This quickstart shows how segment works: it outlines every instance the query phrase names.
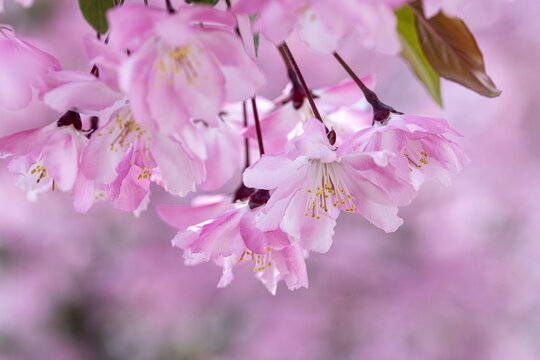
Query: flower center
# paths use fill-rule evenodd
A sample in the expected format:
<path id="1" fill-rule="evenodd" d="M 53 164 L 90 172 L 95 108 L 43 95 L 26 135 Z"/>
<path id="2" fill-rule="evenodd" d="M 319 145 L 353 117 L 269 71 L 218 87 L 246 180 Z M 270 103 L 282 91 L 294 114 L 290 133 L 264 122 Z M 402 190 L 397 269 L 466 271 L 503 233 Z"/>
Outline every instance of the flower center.
<path id="1" fill-rule="evenodd" d="M 147 130 L 137 123 L 134 118 L 129 107 L 125 107 L 116 113 L 113 120 L 106 126 L 104 130 L 99 132 L 98 136 L 108 135 L 113 138 L 109 146 L 110 151 L 117 152 L 121 150 L 126 151 L 133 147 L 132 157 L 130 161 L 131 166 L 134 164 L 140 167 L 142 172 L 138 175 L 138 179 L 146 179 L 152 176 L 151 169 L 152 167 L 151 148 L 146 144 L 152 140 Z"/>
<path id="2" fill-rule="evenodd" d="M 428 155 L 422 150 L 418 152 L 419 151 L 410 151 L 408 147 L 407 147 L 402 151 L 404 151 L 404 155 L 407 159 L 409 163 L 409 169 L 412 173 L 413 167 L 419 169 L 424 165 L 430 164 L 427 160 Z"/>
<path id="3" fill-rule="evenodd" d="M 320 211 L 328 212 L 329 205 L 347 212 L 354 212 L 355 209 L 354 198 L 351 194 L 341 174 L 341 170 L 339 164 L 335 163 L 325 163 L 315 160 L 313 163 L 314 171 L 311 177 L 313 180 L 312 185 L 308 190 L 306 217 L 310 216 L 320 220 Z"/>
<path id="4" fill-rule="evenodd" d="M 167 78 L 167 83 L 172 86 L 174 76 L 181 74 L 183 74 L 188 86 L 200 86 L 199 80 L 202 67 L 202 63 L 199 58 L 200 55 L 204 54 L 204 49 L 200 47 L 197 48 L 197 52 L 194 51 L 192 45 L 186 45 L 172 50 L 168 52 L 167 56 L 159 58 L 157 66 L 160 71 L 159 78 L 160 82 Z M 204 80 L 209 81 L 210 77 L 208 74 L 203 76 Z M 159 88 L 159 84 L 156 84 L 156 88 Z"/>
<path id="5" fill-rule="evenodd" d="M 37 178 L 35 181 L 38 185 L 47 175 L 47 171 L 45 167 L 40 160 L 39 162 L 35 164 L 35 166 L 30 172 L 31 175 L 37 176 Z"/>
<path id="6" fill-rule="evenodd" d="M 42 154 L 38 159 L 31 167 L 26 175 L 18 183 L 25 188 L 32 189 L 36 187 L 42 187 L 48 186 L 49 182 L 51 183 L 51 190 L 54 192 L 56 188 L 56 184 L 55 179 L 51 177 L 48 173 L 42 158 Z"/>

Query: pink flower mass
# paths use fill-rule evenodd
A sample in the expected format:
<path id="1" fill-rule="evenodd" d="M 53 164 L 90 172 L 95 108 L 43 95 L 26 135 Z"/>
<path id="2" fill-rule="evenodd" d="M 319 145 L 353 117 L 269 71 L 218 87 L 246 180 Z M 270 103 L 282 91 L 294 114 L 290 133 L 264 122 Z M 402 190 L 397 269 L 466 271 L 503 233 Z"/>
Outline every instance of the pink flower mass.
<path id="1" fill-rule="evenodd" d="M 540 49 L 537 0 L 103 0 L 0 1 L 0 170 L 0 285 L 0 330 L 1 359 L 205 359 L 212 360 L 423 359 L 534 360 L 540 358 L 537 337 L 540 320 L 538 284 L 540 192 L 537 62 Z"/>

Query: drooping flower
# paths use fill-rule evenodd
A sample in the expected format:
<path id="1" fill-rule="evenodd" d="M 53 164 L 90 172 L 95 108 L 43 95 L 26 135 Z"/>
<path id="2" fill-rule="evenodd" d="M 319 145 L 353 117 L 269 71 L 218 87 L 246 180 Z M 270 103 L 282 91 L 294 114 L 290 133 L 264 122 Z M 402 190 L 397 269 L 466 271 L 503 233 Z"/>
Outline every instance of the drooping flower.
<path id="1" fill-rule="evenodd" d="M 104 81 L 88 74 L 73 72 L 59 72 L 49 79 L 53 87 L 44 97 L 46 104 L 59 111 L 70 107 L 88 115 L 99 116 L 106 121 L 92 134 L 88 147 L 83 151 L 81 169 L 85 177 L 97 186 L 104 185 L 114 207 L 123 211 L 136 211 L 148 198 L 150 181 L 156 182 L 170 192 L 182 196 L 195 189 L 196 184 L 207 190 L 213 190 L 221 186 L 233 176 L 239 166 L 241 153 L 241 137 L 229 124 L 219 120 L 209 121 L 215 128 L 209 127 L 208 121 L 200 120 L 186 122 L 180 130 L 167 134 L 157 128 L 154 123 L 145 122 L 135 118 L 130 102 L 117 86 L 112 75 L 117 69 L 117 64 L 105 47 L 92 44 L 92 51 L 99 63 L 100 75 L 104 75 Z M 211 160 L 206 155 L 207 148 L 212 156 Z M 206 168 L 210 170 L 206 177 Z"/>
<path id="2" fill-rule="evenodd" d="M 464 165 L 470 160 L 456 142 L 451 141 L 450 137 L 461 136 L 458 132 L 450 127 L 447 121 L 443 119 L 414 116 L 392 114 L 384 123 L 376 122 L 373 127 L 361 131 L 352 138 L 349 143 L 353 151 L 371 151 L 388 150 L 397 155 L 389 160 L 396 169 L 397 176 L 411 183 L 417 190 L 427 177 L 434 177 L 446 186 L 450 185 L 451 175 L 459 173 Z"/>
<path id="3" fill-rule="evenodd" d="M 263 232 L 255 226 L 255 218 L 260 209 L 250 209 L 247 203 L 241 202 L 230 204 L 230 198 L 221 196 L 208 198 L 196 203 L 191 207 L 158 207 L 159 214 L 167 223 L 178 228 L 179 232 L 173 240 L 173 245 L 184 250 L 184 256 L 187 264 L 195 264 L 211 261 L 222 267 L 224 271 L 217 287 L 226 287 L 233 279 L 233 268 L 247 262 L 251 262 L 256 276 L 267 288 L 271 293 L 275 294 L 278 282 L 283 279 L 291 290 L 308 286 L 304 257 L 304 252 L 298 244 L 291 245 L 287 234 L 279 230 Z M 197 225 L 189 226 L 186 220 L 189 213 L 190 220 L 200 221 Z"/>
<path id="4" fill-rule="evenodd" d="M 29 200 L 34 200 L 39 192 L 58 189 L 62 191 L 72 190 L 78 175 L 78 169 L 81 151 L 88 141 L 84 133 L 71 124 L 64 125 L 54 122 L 44 127 L 17 133 L 0 139 L 0 158 L 13 157 L 9 165 L 9 172 L 21 175 L 17 185 L 27 191 Z M 67 116 L 79 116 L 70 114 Z"/>
<path id="5" fill-rule="evenodd" d="M 244 183 L 250 187 L 270 190 L 275 189 L 266 205 L 257 216 L 256 223 L 260 230 L 267 231 L 280 229 L 287 233 L 295 242 L 300 242 L 304 249 L 325 252 L 330 248 L 335 220 L 341 211 L 360 214 L 375 225 L 388 232 L 394 231 L 402 224 L 402 220 L 397 216 L 398 206 L 405 205 L 411 201 L 416 193 L 409 183 L 396 176 L 396 170 L 390 162 L 394 154 L 389 151 L 357 151 L 350 146 L 347 139 L 338 149 L 328 143 L 324 127 L 318 120 L 313 119 L 304 125 L 304 133 L 292 141 L 285 153 L 273 156 L 265 155 L 244 172 Z"/>
<path id="6" fill-rule="evenodd" d="M 113 36 L 111 43 L 119 52 L 128 49 L 130 54 L 121 66 L 121 86 L 129 96 L 135 117 L 145 122 L 152 122 L 164 132 L 176 131 L 191 119 L 212 119 L 216 117 L 225 101 L 241 101 L 253 95 L 256 89 L 264 83 L 263 75 L 245 51 L 241 42 L 234 32 L 235 21 L 232 15 L 209 7 L 199 6 L 181 6 L 174 15 L 163 10 L 141 6 L 126 6 L 108 12 Z"/>
<path id="7" fill-rule="evenodd" d="M 0 88 L 0 107 L 10 110 L 16 110 L 24 108 L 30 103 L 34 91 L 41 93 L 47 89 L 47 85 L 43 79 L 43 75 L 54 71 L 58 71 L 62 68 L 57 60 L 51 55 L 16 37 L 13 30 L 8 26 L 0 24 L 0 71 L 0 79 L 2 79 L 2 85 Z"/>

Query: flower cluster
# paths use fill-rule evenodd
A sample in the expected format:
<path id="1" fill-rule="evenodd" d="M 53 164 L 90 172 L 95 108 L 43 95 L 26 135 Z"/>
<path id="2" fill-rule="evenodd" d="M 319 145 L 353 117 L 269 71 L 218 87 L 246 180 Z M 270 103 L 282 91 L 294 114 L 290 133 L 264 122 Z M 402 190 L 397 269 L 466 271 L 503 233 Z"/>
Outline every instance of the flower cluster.
<path id="1" fill-rule="evenodd" d="M 89 37 L 83 41 L 92 69 L 89 73 L 63 70 L 54 57 L 17 38 L 10 27 L 0 26 L 0 76 L 11 85 L 1 89 L 0 108 L 23 109 L 35 96 L 59 114 L 45 126 L 0 138 L 0 157 L 12 157 L 8 170 L 20 176 L 18 183 L 33 199 L 38 192 L 58 190 L 72 194 L 75 210 L 86 213 L 96 201 L 108 199 L 115 209 L 138 214 L 148 207 L 152 183 L 181 198 L 194 191 L 221 191 L 220 195 L 196 197 L 190 207 L 159 206 L 157 211 L 165 221 L 179 230 L 172 244 L 183 250 L 187 264 L 211 261 L 224 269 L 218 286 L 226 286 L 233 279 L 233 269 L 247 261 L 270 292 L 275 293 L 278 282 L 283 279 L 290 289 L 308 286 L 305 260 L 311 251 L 325 253 L 330 249 L 337 219 L 342 211 L 359 215 L 388 233 L 396 230 L 404 221 L 397 215 L 399 207 L 411 203 L 426 178 L 436 178 L 448 186 L 451 175 L 459 172 L 468 159 L 453 139 L 459 135 L 445 120 L 405 115 L 382 103 L 370 89 L 374 84 L 373 74 L 318 90 L 309 88 L 286 41 L 294 33 L 312 49 L 336 58 L 336 65 L 352 71 L 337 52 L 341 41 L 355 35 L 368 49 L 396 54 L 399 48 L 394 11 L 404 0 L 351 0 L 336 2 L 326 0 L 272 1 L 240 0 L 226 6 L 184 5 L 174 10 L 168 1 L 166 9 L 127 4 L 108 11 L 110 32 L 105 41 Z M 278 99 L 268 100 L 257 94 L 274 77 L 258 65 L 257 54 L 251 52 L 254 37 L 276 45 L 291 83 Z M 223 191 L 241 170 L 243 174 L 234 192 Z"/>

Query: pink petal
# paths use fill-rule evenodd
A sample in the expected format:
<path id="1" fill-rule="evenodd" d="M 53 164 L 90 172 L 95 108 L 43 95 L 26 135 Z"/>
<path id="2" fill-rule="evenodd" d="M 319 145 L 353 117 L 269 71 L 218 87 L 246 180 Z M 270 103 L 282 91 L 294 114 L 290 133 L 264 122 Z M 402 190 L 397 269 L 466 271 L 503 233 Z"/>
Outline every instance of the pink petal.
<path id="1" fill-rule="evenodd" d="M 282 182 L 293 174 L 300 165 L 298 162 L 294 162 L 283 156 L 279 156 L 263 155 L 260 159 L 244 171 L 243 180 L 245 185 L 252 188 L 263 189 L 269 190 L 278 187 Z"/>

